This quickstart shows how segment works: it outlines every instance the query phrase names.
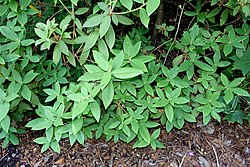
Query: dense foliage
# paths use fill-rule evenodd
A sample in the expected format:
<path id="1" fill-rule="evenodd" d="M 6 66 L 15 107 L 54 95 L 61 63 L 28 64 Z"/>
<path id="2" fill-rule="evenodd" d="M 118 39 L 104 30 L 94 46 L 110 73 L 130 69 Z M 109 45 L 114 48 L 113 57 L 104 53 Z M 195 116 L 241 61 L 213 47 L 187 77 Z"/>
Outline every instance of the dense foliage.
<path id="1" fill-rule="evenodd" d="M 135 141 L 134 148 L 151 145 L 153 149 L 165 147 L 158 139 L 162 127 L 166 128 L 166 133 L 174 128 L 181 129 L 186 122 L 194 122 L 201 117 L 205 126 L 213 119 L 219 121 L 224 120 L 241 123 L 245 120 L 250 122 L 250 114 L 248 110 L 250 104 L 249 93 L 250 52 L 249 41 L 250 0 L 231 0 L 223 1 L 217 0 L 205 1 L 187 0 L 178 2 L 163 0 L 56 0 L 52 1 L 26 0 L 0 0 L 0 129 L 3 148 L 10 142 L 15 145 L 19 143 L 18 134 L 25 133 L 24 125 L 32 130 L 43 130 L 45 134 L 34 141 L 42 146 L 41 152 L 45 151 L 50 147 L 56 152 L 60 151 L 59 141 L 64 138 L 69 138 L 71 145 L 77 142 L 84 144 L 85 139 L 97 139 L 103 136 L 107 141 L 112 139 L 116 142 L 120 140 L 127 142 Z M 166 8 L 171 5 L 173 11 L 164 9 L 164 15 L 160 24 L 154 24 L 157 17 L 157 8 L 164 3 Z M 151 36 L 154 29 L 158 33 L 156 43 L 152 40 Z M 175 21 L 169 22 L 173 12 L 176 16 Z"/>

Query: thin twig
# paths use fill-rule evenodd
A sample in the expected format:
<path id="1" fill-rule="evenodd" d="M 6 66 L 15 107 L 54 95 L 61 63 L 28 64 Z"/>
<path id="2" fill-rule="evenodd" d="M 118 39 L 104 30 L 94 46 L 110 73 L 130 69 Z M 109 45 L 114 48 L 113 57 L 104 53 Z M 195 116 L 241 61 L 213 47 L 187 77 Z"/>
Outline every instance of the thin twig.
<path id="1" fill-rule="evenodd" d="M 240 20 L 241 18 L 242 17 L 238 17 L 237 19 L 223 25 L 224 26 L 226 26 L 234 23 Z M 220 26 L 220 24 L 216 24 L 216 25 L 209 26 L 209 28 L 213 27 Z"/>
<path id="2" fill-rule="evenodd" d="M 137 8 L 130 10 L 132 11 L 118 12 L 112 12 L 112 14 L 118 15 L 125 14 L 137 11 L 138 10 L 139 10 L 144 7 L 147 3 L 144 3 L 144 4 Z"/>
<path id="3" fill-rule="evenodd" d="M 52 15 L 48 20 L 50 20 L 56 15 L 62 11 L 64 9 L 61 9 L 59 10 Z"/>
<path id="4" fill-rule="evenodd" d="M 59 0 L 59 1 L 63 6 L 66 11 L 71 15 L 71 13 L 62 1 L 63 0 Z"/>
<path id="5" fill-rule="evenodd" d="M 187 154 L 186 152 L 182 159 L 180 164 L 179 167 L 182 167 L 182 165 L 186 156 L 187 156 Z"/>
<path id="6" fill-rule="evenodd" d="M 164 65 L 165 63 L 167 58 L 171 50 L 173 45 L 177 40 L 176 40 L 179 30 L 182 17 L 185 6 L 186 3 L 184 3 L 182 8 L 181 11 L 179 19 L 177 26 L 177 29 L 175 34 L 174 39 L 171 44 L 169 49 L 168 50 L 168 51 L 163 62 Z"/>
<path id="7" fill-rule="evenodd" d="M 219 162 L 218 156 L 216 151 L 213 145 L 213 144 L 210 145 L 212 146 L 216 159 L 217 167 L 220 167 Z"/>
<path id="8" fill-rule="evenodd" d="M 75 25 L 76 27 L 75 20 L 75 12 L 74 5 L 72 2 L 72 14 L 74 19 L 73 20 L 73 26 L 72 24 L 73 31 L 72 36 L 74 40 L 77 36 L 76 35 L 76 29 Z M 73 45 L 72 44 L 72 46 L 73 46 Z"/>

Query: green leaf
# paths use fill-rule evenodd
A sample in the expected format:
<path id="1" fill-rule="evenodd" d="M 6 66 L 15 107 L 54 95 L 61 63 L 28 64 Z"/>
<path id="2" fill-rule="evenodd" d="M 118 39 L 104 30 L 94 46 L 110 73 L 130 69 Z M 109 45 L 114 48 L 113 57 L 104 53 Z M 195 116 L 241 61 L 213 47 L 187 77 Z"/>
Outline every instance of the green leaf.
<path id="1" fill-rule="evenodd" d="M 10 2 L 9 0 L 9 8 L 16 13 L 17 13 L 17 9 L 19 4 L 15 1 L 11 0 Z"/>
<path id="2" fill-rule="evenodd" d="M 58 45 L 55 45 L 53 53 L 53 62 L 56 64 L 58 64 L 61 58 L 61 52 Z"/>
<path id="3" fill-rule="evenodd" d="M 240 96 L 249 96 L 249 93 L 247 91 L 240 88 L 231 88 L 231 92 L 232 91 L 236 94 Z"/>
<path id="4" fill-rule="evenodd" d="M 42 153 L 49 149 L 50 145 L 49 144 L 51 143 L 47 143 L 43 145 L 41 149 L 41 153 Z"/>
<path id="5" fill-rule="evenodd" d="M 139 133 L 145 142 L 150 143 L 150 134 L 148 130 L 145 126 L 141 126 L 139 130 Z"/>
<path id="6" fill-rule="evenodd" d="M 15 134 L 11 133 L 10 134 L 10 138 L 9 138 L 11 143 L 16 146 L 20 144 L 18 143 L 20 143 L 18 138 Z"/>
<path id="7" fill-rule="evenodd" d="M 143 25 L 144 25 L 147 29 L 149 24 L 150 18 L 148 16 L 147 11 L 143 8 L 141 8 L 139 12 L 140 18 L 141 21 Z"/>
<path id="8" fill-rule="evenodd" d="M 35 41 L 32 39 L 24 39 L 26 40 L 22 40 L 21 43 L 22 46 L 28 46 L 34 43 Z"/>
<path id="9" fill-rule="evenodd" d="M 80 81 L 94 81 L 101 80 L 103 76 L 105 73 L 103 72 L 98 72 L 96 73 L 86 73 L 77 80 Z"/>
<path id="10" fill-rule="evenodd" d="M 174 103 L 179 104 L 184 104 L 190 101 L 186 98 L 184 97 L 178 97 L 180 98 L 175 98 L 173 101 Z"/>
<path id="11" fill-rule="evenodd" d="M 18 73 L 15 69 L 14 71 L 13 69 L 12 74 L 16 82 L 21 83 L 22 83 L 22 77 L 19 72 Z"/>
<path id="12" fill-rule="evenodd" d="M 102 38 L 107 32 L 108 31 L 111 24 L 111 19 L 109 15 L 108 15 L 104 17 L 100 26 L 99 34 L 100 32 L 100 38 Z"/>
<path id="13" fill-rule="evenodd" d="M 109 57 L 109 51 L 107 46 L 104 40 L 103 39 L 99 39 L 98 42 L 98 47 L 99 53 L 101 53 L 108 61 Z"/>
<path id="14" fill-rule="evenodd" d="M 166 116 L 170 123 L 172 123 L 172 122 L 174 118 L 174 112 L 173 107 L 169 104 L 167 105 L 166 105 L 164 109 L 165 113 Z"/>
<path id="15" fill-rule="evenodd" d="M 114 95 L 114 89 L 113 84 L 111 81 L 107 86 L 107 88 L 106 86 L 102 92 L 102 100 L 105 108 L 106 110 L 111 103 L 113 99 Z"/>
<path id="16" fill-rule="evenodd" d="M 21 93 L 22 97 L 30 102 L 31 98 L 31 91 L 28 87 L 27 85 L 23 85 L 21 91 Z"/>
<path id="17" fill-rule="evenodd" d="M 163 107 L 167 105 L 168 105 L 169 101 L 168 99 L 161 99 L 155 103 L 154 107 Z"/>
<path id="18" fill-rule="evenodd" d="M 173 129 L 173 124 L 168 121 L 166 123 L 166 131 L 169 132 Z"/>
<path id="19" fill-rule="evenodd" d="M 66 55 L 66 57 L 69 63 L 75 67 L 76 67 L 76 62 L 75 57 L 71 52 L 67 52 L 70 54 Z"/>
<path id="20" fill-rule="evenodd" d="M 74 119 L 72 123 L 72 131 L 75 136 L 82 128 L 83 126 L 83 118 L 81 117 Z"/>
<path id="21" fill-rule="evenodd" d="M 203 118 L 203 125 L 207 125 L 210 121 L 211 120 L 211 116 L 209 115 L 205 116 Z"/>
<path id="22" fill-rule="evenodd" d="M 105 71 L 108 71 L 109 69 L 109 63 L 107 59 L 97 51 L 93 50 L 94 59 L 98 66 Z"/>
<path id="23" fill-rule="evenodd" d="M 8 11 L 9 7 L 5 4 L 6 5 L 0 5 L 0 9 L 3 9 L 1 10 L 0 11 L 0 17 L 1 17 Z"/>
<path id="24" fill-rule="evenodd" d="M 17 19 L 19 23 L 23 26 L 28 22 L 28 16 L 26 12 L 25 11 L 21 11 L 17 16 Z"/>
<path id="25" fill-rule="evenodd" d="M 100 84 L 102 87 L 102 89 L 106 87 L 109 83 L 110 82 L 112 77 L 111 72 L 107 72 L 106 74 L 105 72 L 101 80 Z"/>
<path id="26" fill-rule="evenodd" d="M 37 36 L 38 36 L 42 39 L 46 39 L 47 37 L 47 33 L 46 32 L 41 30 L 37 28 L 35 28 L 35 32 Z M 36 45 L 37 45 L 37 44 L 36 43 Z"/>
<path id="27" fill-rule="evenodd" d="M 115 68 L 112 72 L 112 75 L 117 78 L 122 79 L 126 79 L 135 77 L 143 73 L 141 70 L 132 68 L 130 67 L 124 67 L 116 69 Z"/>
<path id="28" fill-rule="evenodd" d="M 228 9 L 226 9 L 222 12 L 220 20 L 220 26 L 224 25 L 228 18 Z"/>
<path id="29" fill-rule="evenodd" d="M 115 33 L 113 28 L 111 24 L 110 26 L 107 33 L 105 35 L 105 40 L 109 48 L 112 49 L 115 43 Z"/>
<path id="30" fill-rule="evenodd" d="M 227 105 L 228 104 L 232 101 L 232 100 L 234 96 L 232 91 L 227 89 L 228 90 L 225 90 L 224 94 L 225 92 L 224 99 Z"/>
<path id="31" fill-rule="evenodd" d="M 241 49 L 245 49 L 245 46 L 241 43 L 237 41 L 233 41 L 232 43 L 235 48 Z"/>
<path id="32" fill-rule="evenodd" d="M 138 139 L 138 141 L 134 143 L 133 148 L 142 148 L 147 146 L 151 143 L 149 143 L 144 140 L 139 141 Z"/>
<path id="33" fill-rule="evenodd" d="M 159 6 L 161 2 L 160 0 L 148 0 L 146 7 L 146 10 L 149 17 Z"/>
<path id="34" fill-rule="evenodd" d="M 84 145 L 85 136 L 84 135 L 82 131 L 80 131 L 80 132 L 75 135 L 77 136 L 75 136 L 77 140 L 80 144 Z"/>
<path id="35" fill-rule="evenodd" d="M 136 59 L 132 59 L 130 62 L 131 66 L 135 69 L 138 69 L 144 72 L 148 72 L 147 69 L 146 65 L 140 60 L 135 58 Z"/>
<path id="36" fill-rule="evenodd" d="M 211 72 L 215 70 L 210 66 L 209 65 L 198 60 L 195 60 L 194 63 L 196 66 L 205 71 L 211 71 Z"/>
<path id="37" fill-rule="evenodd" d="M 250 71 L 250 47 L 248 47 L 247 51 L 244 52 L 242 57 L 238 60 L 236 60 L 233 66 L 233 70 L 234 70 L 238 69 L 242 71 L 243 75 L 247 75 Z"/>
<path id="38" fill-rule="evenodd" d="M 53 121 L 42 118 L 36 118 L 38 119 L 34 119 L 27 123 L 26 126 L 27 127 L 33 128 L 30 130 L 39 130 L 46 129 L 52 126 L 52 122 Z"/>
<path id="39" fill-rule="evenodd" d="M 1 126 L 3 130 L 7 133 L 9 133 L 10 123 L 10 118 L 8 115 L 6 116 L 5 117 L 1 122 Z"/>
<path id="40" fill-rule="evenodd" d="M 118 20 L 117 15 L 112 15 L 112 21 L 117 27 L 118 23 Z"/>
<path id="41" fill-rule="evenodd" d="M 196 24 L 194 24 L 190 30 L 190 35 L 192 40 L 193 40 L 198 36 L 199 32 L 199 30 L 200 30 L 198 25 Z"/>
<path id="42" fill-rule="evenodd" d="M 59 40 L 57 44 L 61 52 L 65 54 L 66 55 L 70 54 L 69 53 L 69 51 L 67 45 L 61 40 Z"/>
<path id="43" fill-rule="evenodd" d="M 48 141 L 46 137 L 39 137 L 33 140 L 33 141 L 38 144 L 43 144 L 48 143 Z"/>
<path id="44" fill-rule="evenodd" d="M 70 0 L 76 7 L 79 0 Z"/>
<path id="45" fill-rule="evenodd" d="M 224 86 L 227 87 L 229 85 L 229 81 L 227 77 L 222 73 L 221 74 L 221 80 Z"/>
<path id="46" fill-rule="evenodd" d="M 23 83 L 27 84 L 31 82 L 38 74 L 39 73 L 34 73 L 32 69 L 31 71 L 30 71 L 25 75 L 23 79 Z"/>
<path id="47" fill-rule="evenodd" d="M 88 106 L 88 102 L 86 101 L 82 101 L 84 102 L 75 102 L 75 103 L 72 109 L 72 119 L 73 119 L 84 112 L 84 111 L 87 107 Z"/>
<path id="48" fill-rule="evenodd" d="M 233 45 L 230 43 L 228 43 L 224 45 L 223 51 L 225 55 L 226 56 L 230 54 L 231 52 L 232 54 L 233 49 Z"/>
<path id="49" fill-rule="evenodd" d="M 90 73 L 98 73 L 103 72 L 103 70 L 97 66 L 88 64 L 83 66 L 87 69 L 87 71 Z"/>
<path id="50" fill-rule="evenodd" d="M 125 134 L 129 137 L 130 137 L 130 130 L 128 126 L 126 125 L 124 125 L 122 129 Z"/>
<path id="51" fill-rule="evenodd" d="M 137 134 L 140 126 L 139 125 L 138 121 L 134 120 L 131 122 L 131 124 L 133 132 Z"/>
<path id="52" fill-rule="evenodd" d="M 151 85 L 147 84 L 145 84 L 144 87 L 145 90 L 149 95 L 154 96 L 154 90 Z"/>
<path id="53" fill-rule="evenodd" d="M 220 12 L 221 8 L 217 7 L 218 8 L 214 8 L 211 12 L 208 13 L 207 18 L 210 18 L 215 16 Z"/>
<path id="54" fill-rule="evenodd" d="M 51 144 L 51 147 L 54 152 L 60 153 L 60 147 L 58 142 L 57 141 L 53 141 Z"/>
<path id="55" fill-rule="evenodd" d="M 129 51 L 129 56 L 131 57 L 135 57 L 139 52 L 141 48 L 141 41 L 137 42 Z M 146 56 L 147 58 L 151 56 Z"/>
<path id="56" fill-rule="evenodd" d="M 216 112 L 212 110 L 211 115 L 211 116 L 219 122 L 221 122 L 221 118 L 219 114 Z"/>
<path id="57" fill-rule="evenodd" d="M 191 65 L 192 67 L 192 61 L 187 60 L 185 61 L 184 62 L 180 64 L 179 72 L 185 71 L 189 69 L 190 67 Z"/>
<path id="58" fill-rule="evenodd" d="M 118 55 L 117 54 L 113 60 L 112 68 L 114 69 L 118 69 L 118 68 L 122 67 L 122 66 L 124 59 L 124 54 L 122 50 Z"/>
<path id="59" fill-rule="evenodd" d="M 18 1 L 20 2 L 21 9 L 26 9 L 24 8 L 28 7 L 31 2 L 31 0 L 22 0 Z"/>
<path id="60" fill-rule="evenodd" d="M 89 9 L 85 7 L 81 8 L 78 8 L 75 12 L 76 15 L 82 15 L 86 13 Z"/>
<path id="61" fill-rule="evenodd" d="M 1 113 L 0 117 L 0 121 L 1 121 L 6 117 L 8 113 L 10 108 L 10 104 L 7 102 L 1 102 L 0 105 L 0 113 Z"/>
<path id="62" fill-rule="evenodd" d="M 211 0 L 211 6 L 212 6 L 218 3 L 219 0 Z"/>
<path id="63" fill-rule="evenodd" d="M 230 88 L 231 86 L 231 88 L 239 86 L 245 79 L 245 77 L 241 77 L 243 78 L 237 78 L 232 81 L 229 85 Z"/>
<path id="64" fill-rule="evenodd" d="M 53 131 L 54 128 L 52 126 L 45 131 L 46 135 L 46 137 L 49 143 L 50 143 L 52 139 L 54 134 L 54 129 Z"/>
<path id="65" fill-rule="evenodd" d="M 159 148 L 167 148 L 158 140 L 153 141 L 156 143 L 156 147 Z"/>
<path id="66" fill-rule="evenodd" d="M 88 27 L 86 28 L 93 27 L 94 27 L 102 23 L 104 16 L 105 15 L 95 15 L 93 16 L 88 19 L 87 20 L 83 25 L 83 27 Z"/>
<path id="67" fill-rule="evenodd" d="M 87 38 L 87 39 L 86 43 L 84 47 L 85 51 L 88 51 L 89 50 L 95 45 L 99 38 L 99 30 L 98 29 L 94 29 L 96 30 L 90 34 Z"/>
<path id="68" fill-rule="evenodd" d="M 133 4 L 133 0 L 120 0 L 120 3 L 130 11 L 131 11 Z"/>
<path id="69" fill-rule="evenodd" d="M 133 22 L 130 18 L 126 17 L 123 15 L 116 15 L 116 16 L 118 20 L 118 22 L 119 22 L 124 25 L 132 25 L 133 23 Z"/>
<path id="70" fill-rule="evenodd" d="M 12 30 L 8 27 L 6 26 L 1 26 L 0 29 L 0 33 L 1 31 L 2 35 L 9 39 L 13 41 L 18 41 L 19 39 L 18 35 Z"/>
<path id="71" fill-rule="evenodd" d="M 113 129 L 119 126 L 121 122 L 120 121 L 116 121 L 112 123 L 109 127 L 109 129 Z"/>
<path id="72" fill-rule="evenodd" d="M 162 129 L 159 128 L 153 132 L 151 136 L 152 141 L 158 138 L 160 134 L 160 130 Z"/>
<path id="73" fill-rule="evenodd" d="M 96 102 L 98 101 L 95 101 L 91 103 L 90 106 L 91 112 L 94 117 L 95 118 L 97 122 L 99 122 L 101 113 L 100 105 Z"/>
<path id="74" fill-rule="evenodd" d="M 244 4 L 242 8 L 242 12 L 244 13 L 246 18 L 250 15 L 250 7 L 249 2 L 248 0 L 248 4 Z"/>
<path id="75" fill-rule="evenodd" d="M 184 14 L 188 16 L 196 16 L 198 14 L 196 12 L 190 11 L 185 11 Z"/>
<path id="76" fill-rule="evenodd" d="M 186 121 L 195 123 L 196 121 L 195 116 L 191 114 L 183 113 L 183 116 Z"/>

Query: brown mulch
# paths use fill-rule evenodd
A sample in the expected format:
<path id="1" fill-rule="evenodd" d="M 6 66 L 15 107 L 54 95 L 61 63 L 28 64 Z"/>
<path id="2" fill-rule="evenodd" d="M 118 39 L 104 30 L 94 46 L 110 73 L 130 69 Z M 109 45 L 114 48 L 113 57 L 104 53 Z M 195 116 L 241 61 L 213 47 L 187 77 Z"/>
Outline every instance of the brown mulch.
<path id="1" fill-rule="evenodd" d="M 44 153 L 40 153 L 40 146 L 31 141 L 37 136 L 30 133 L 26 137 L 21 139 L 20 145 L 14 149 L 11 146 L 1 152 L 0 166 L 8 166 L 12 167 L 15 162 L 10 160 L 12 155 L 18 155 L 18 161 L 15 159 L 16 166 L 27 167 L 72 167 L 76 166 L 83 167 L 150 167 L 148 166 L 177 167 L 233 167 L 250 166 L 250 127 L 246 125 L 233 124 L 212 122 L 208 126 L 203 127 L 201 122 L 194 124 L 186 124 L 182 130 L 174 130 L 167 134 L 165 130 L 162 130 L 160 138 L 161 142 L 167 147 L 164 149 L 159 149 L 155 151 L 150 148 L 136 149 L 132 149 L 132 143 L 128 144 L 121 142 L 116 143 L 112 142 L 105 142 L 104 140 L 92 141 L 86 141 L 85 145 L 75 144 L 72 148 L 67 140 L 61 141 L 61 153 L 57 154 L 50 150 Z M 13 153 L 9 153 L 12 149 Z M 9 155 L 10 157 L 6 159 Z"/>

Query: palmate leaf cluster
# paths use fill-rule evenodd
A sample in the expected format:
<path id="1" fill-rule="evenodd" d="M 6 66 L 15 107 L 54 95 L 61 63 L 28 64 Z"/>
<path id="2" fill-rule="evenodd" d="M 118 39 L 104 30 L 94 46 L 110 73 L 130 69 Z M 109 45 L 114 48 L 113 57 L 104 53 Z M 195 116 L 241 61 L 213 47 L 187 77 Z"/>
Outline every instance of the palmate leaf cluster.
<path id="1" fill-rule="evenodd" d="M 147 29 L 154 24 L 151 19 L 155 17 L 154 13 L 162 2 L 158 0 L 105 0 L 101 1 L 59 0 L 41 2 L 30 0 L 0 0 L 0 117 L 0 137 L 3 141 L 1 146 L 5 148 L 10 141 L 13 145 L 19 143 L 18 134 L 25 133 L 25 128 L 44 131 L 44 135 L 35 139 L 35 142 L 42 145 L 41 152 L 51 148 L 56 152 L 60 152 L 60 140 L 68 137 L 71 145 L 78 141 L 81 145 L 88 139 L 98 139 L 103 136 L 106 140 L 130 142 L 134 141 L 134 148 L 146 147 L 150 145 L 153 149 L 166 147 L 159 140 L 161 129 L 165 129 L 167 134 L 174 128 L 181 129 L 186 122 L 196 122 L 198 118 L 202 118 L 204 126 L 214 119 L 220 122 L 224 119 L 230 122 L 237 122 L 242 123 L 244 119 L 250 121 L 250 114 L 240 106 L 240 99 L 244 98 L 249 103 L 249 94 L 247 90 L 249 86 L 249 37 L 250 29 L 249 25 L 250 15 L 249 8 L 250 4 L 249 0 L 230 0 L 226 2 L 215 0 L 210 2 L 196 1 L 183 1 L 179 8 L 189 5 L 196 8 L 183 8 L 184 16 L 193 20 L 187 28 L 179 32 L 177 39 L 173 39 L 172 33 L 180 31 L 178 26 L 164 23 L 155 27 L 162 35 L 163 48 L 178 54 L 174 56 L 169 65 L 164 64 L 164 55 L 154 54 L 157 48 L 151 45 L 150 33 Z"/>

